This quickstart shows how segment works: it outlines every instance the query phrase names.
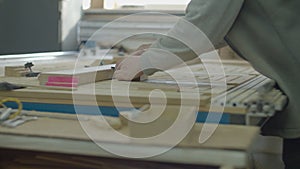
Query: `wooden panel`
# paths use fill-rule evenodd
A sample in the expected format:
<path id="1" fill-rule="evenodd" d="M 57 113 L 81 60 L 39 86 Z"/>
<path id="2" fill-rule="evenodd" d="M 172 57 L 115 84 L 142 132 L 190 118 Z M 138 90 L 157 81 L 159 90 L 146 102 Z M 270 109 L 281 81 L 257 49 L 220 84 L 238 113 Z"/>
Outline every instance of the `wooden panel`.
<path id="1" fill-rule="evenodd" d="M 197 123 L 189 134 L 178 146 L 181 147 L 194 147 L 208 149 L 244 150 L 243 151 L 250 149 L 252 143 L 258 134 L 260 128 L 256 127 L 241 126 L 231 125 L 220 125 L 210 139 L 203 144 L 198 144 L 198 138 L 203 125 Z M 4 134 L 12 134 L 53 138 L 62 138 L 80 140 L 85 140 L 89 141 L 90 139 L 83 130 L 82 127 L 77 120 L 71 118 L 76 118 L 76 115 L 65 115 L 55 114 L 55 116 L 51 115 L 47 117 L 39 117 L 39 120 L 28 122 L 14 129 L 8 128 L 0 127 L 0 133 Z M 92 137 L 98 141 L 103 142 L 130 144 L 163 145 L 169 144 L 165 142 L 160 142 L 150 143 L 133 141 L 129 139 L 119 140 L 112 134 L 112 130 L 104 125 L 105 121 L 98 116 L 86 116 L 82 115 L 79 117 L 81 120 L 81 124 L 85 126 L 85 130 L 89 130 L 89 134 L 96 134 Z M 115 126 L 120 123 L 119 118 L 110 118 L 106 117 L 106 119 L 109 123 Z M 117 131 L 129 135 L 127 126 L 123 126 Z"/>

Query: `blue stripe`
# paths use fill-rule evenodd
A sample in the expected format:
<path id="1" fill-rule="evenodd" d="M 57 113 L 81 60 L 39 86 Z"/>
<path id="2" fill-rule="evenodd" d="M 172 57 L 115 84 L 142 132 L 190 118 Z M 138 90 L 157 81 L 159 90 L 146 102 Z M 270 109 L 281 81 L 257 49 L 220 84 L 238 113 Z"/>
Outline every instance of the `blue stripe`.
<path id="1" fill-rule="evenodd" d="M 99 106 L 101 107 L 95 106 L 86 106 L 82 105 L 74 107 L 74 105 L 70 104 L 52 104 L 40 103 L 22 102 L 23 104 L 23 109 L 31 111 L 31 110 L 44 112 L 48 112 L 72 114 L 76 114 L 76 111 L 78 114 L 97 115 L 102 115 L 109 116 L 118 117 L 119 113 L 117 112 L 119 112 L 115 107 Z M 201 122 L 201 123 L 205 122 L 212 123 L 216 123 L 213 121 L 206 121 L 208 114 L 207 112 L 199 112 L 197 116 L 197 122 Z M 220 123 L 221 124 L 229 124 L 230 122 L 230 114 L 224 113 L 223 114 Z M 16 109 L 17 107 L 18 106 L 14 103 L 9 102 L 4 104 L 7 106 Z M 209 115 L 218 117 L 220 115 L 217 113 L 212 113 Z M 123 111 L 130 110 L 129 108 L 118 108 Z"/>

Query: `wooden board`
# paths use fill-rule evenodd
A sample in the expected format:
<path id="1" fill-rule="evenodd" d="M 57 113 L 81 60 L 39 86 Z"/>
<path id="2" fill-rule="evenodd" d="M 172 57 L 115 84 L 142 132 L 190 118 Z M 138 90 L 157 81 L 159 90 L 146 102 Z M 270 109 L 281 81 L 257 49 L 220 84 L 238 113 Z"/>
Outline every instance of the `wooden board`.
<path id="1" fill-rule="evenodd" d="M 25 66 L 5 66 L 5 76 L 8 77 L 24 77 L 27 72 L 24 67 Z"/>
<path id="2" fill-rule="evenodd" d="M 103 66 L 92 67 L 77 69 L 65 70 L 50 72 L 43 72 L 39 75 L 38 79 L 41 85 L 45 85 L 48 81 L 49 77 L 55 77 L 70 78 L 74 78 L 78 79 L 78 85 L 101 81 L 103 80 L 107 80 L 112 79 L 112 77 L 114 72 L 115 71 L 111 68 L 115 66 L 113 65 L 107 65 Z"/>
<path id="3" fill-rule="evenodd" d="M 210 139 L 206 142 L 202 144 L 198 144 L 198 138 L 203 125 L 201 124 L 196 124 L 190 133 L 178 146 L 180 147 L 184 147 L 208 149 L 221 149 L 246 151 L 250 149 L 254 140 L 258 135 L 259 129 L 258 127 L 254 127 L 230 125 L 220 125 Z M 35 136 L 51 138 L 61 138 L 77 140 L 83 140 L 90 141 L 90 139 L 84 131 L 77 120 L 70 119 L 71 117 L 76 118 L 76 115 L 68 115 L 68 119 L 62 119 L 67 117 L 64 115 L 59 119 L 60 114 L 56 114 L 54 118 L 41 117 L 35 121 L 28 122 L 16 128 L 8 128 L 0 127 L 0 134 L 11 134 L 18 135 Z M 162 146 L 168 144 L 164 142 L 158 142 L 152 143 L 132 141 L 133 140 L 117 140 L 112 133 L 112 129 L 107 128 L 104 124 L 104 121 L 98 116 L 79 116 L 82 120 L 81 122 L 86 128 L 84 129 L 89 131 L 89 134 L 94 133 L 98 133 L 97 135 L 93 135 L 94 139 L 101 142 L 106 142 L 120 144 L 141 144 Z M 117 131 L 119 131 L 124 134 L 128 134 L 128 130 L 125 126 Z M 107 118 L 110 124 L 115 123 L 119 119 L 113 118 Z"/>

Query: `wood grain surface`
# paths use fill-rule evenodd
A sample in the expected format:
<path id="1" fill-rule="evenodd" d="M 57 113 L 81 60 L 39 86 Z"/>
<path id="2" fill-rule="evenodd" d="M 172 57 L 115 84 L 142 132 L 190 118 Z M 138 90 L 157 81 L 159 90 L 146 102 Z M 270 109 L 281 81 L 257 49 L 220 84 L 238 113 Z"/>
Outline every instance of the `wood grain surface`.
<path id="1" fill-rule="evenodd" d="M 31 115 L 38 115 L 38 120 L 28 122 L 16 128 L 10 128 L 0 127 L 0 134 L 9 134 L 31 136 L 35 136 L 51 138 L 60 138 L 91 141 L 91 137 L 95 141 L 105 142 L 119 144 L 125 144 L 167 146 L 169 145 L 168 140 L 163 140 L 160 142 L 154 142 L 150 143 L 146 141 L 139 141 L 128 139 L 119 140 L 117 136 L 112 132 L 116 130 L 121 133 L 130 136 L 128 126 L 121 125 L 120 119 L 111 117 L 93 116 L 81 115 L 77 117 L 76 115 L 68 115 L 56 113 L 45 114 L 37 112 L 35 112 Z M 198 141 L 199 137 L 203 125 L 197 123 L 184 140 L 178 144 L 179 147 L 184 147 L 208 149 L 222 149 L 246 151 L 250 149 L 254 140 L 257 136 L 259 131 L 259 127 L 255 127 L 232 125 L 219 125 L 217 129 L 209 140 L 201 145 Z M 88 131 L 88 134 L 84 131 Z M 80 121 L 77 120 L 78 117 Z"/>

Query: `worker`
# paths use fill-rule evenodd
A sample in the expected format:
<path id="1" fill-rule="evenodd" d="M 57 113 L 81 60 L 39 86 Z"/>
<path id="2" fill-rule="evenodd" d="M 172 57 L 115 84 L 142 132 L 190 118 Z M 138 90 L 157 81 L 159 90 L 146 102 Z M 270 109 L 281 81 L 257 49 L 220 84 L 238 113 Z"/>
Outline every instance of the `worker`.
<path id="1" fill-rule="evenodd" d="M 289 101 L 284 111 L 278 112 L 263 125 L 261 129 L 262 135 L 275 136 L 283 137 L 283 159 L 286 169 L 300 169 L 300 108 L 299 104 L 300 98 L 300 67 L 300 22 L 299 18 L 300 14 L 300 0 L 294 0 L 210 0 L 192 0 L 189 4 L 186 10 L 186 14 L 183 19 L 193 24 L 202 31 L 216 48 L 221 47 L 224 41 L 242 57 L 249 61 L 256 70 L 273 79 L 277 82 L 278 86 L 288 97 Z M 160 69 L 150 69 L 149 65 L 156 63 L 169 61 L 163 64 L 168 64 L 170 60 L 161 54 L 152 51 L 143 50 L 137 52 L 132 56 L 125 59 L 118 65 L 115 73 L 115 77 L 120 80 L 130 80 L 145 74 L 150 75 Z M 169 51 L 176 55 L 185 61 L 195 58 L 191 49 L 170 37 L 162 37 L 151 46 L 152 49 L 161 49 L 161 51 Z M 170 62 L 165 68 L 172 67 L 174 63 Z M 180 29 L 180 26 L 176 26 L 172 29 Z M 184 28 L 180 32 L 185 32 Z M 207 51 L 203 50 L 203 53 Z"/>

